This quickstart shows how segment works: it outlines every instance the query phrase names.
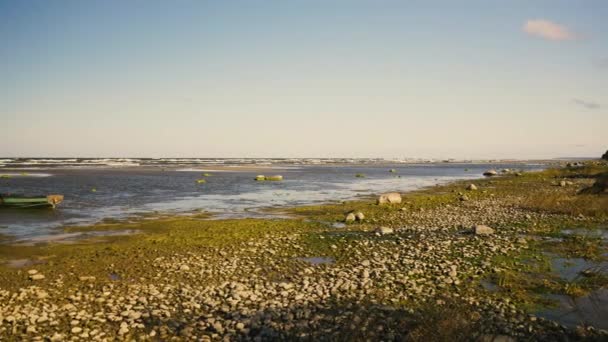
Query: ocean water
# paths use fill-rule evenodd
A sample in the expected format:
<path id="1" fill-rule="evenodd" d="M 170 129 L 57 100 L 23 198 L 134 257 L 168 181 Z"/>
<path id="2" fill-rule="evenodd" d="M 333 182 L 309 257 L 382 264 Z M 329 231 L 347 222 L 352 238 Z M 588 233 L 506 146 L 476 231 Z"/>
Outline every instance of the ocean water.
<path id="1" fill-rule="evenodd" d="M 56 209 L 0 209 L 0 234 L 11 236 L 17 240 L 26 240 L 61 232 L 60 227 L 68 225 L 89 225 L 105 219 L 130 219 L 152 214 L 184 214 L 203 211 L 212 213 L 218 218 L 262 217 L 269 215 L 260 209 L 271 207 L 292 206 L 339 201 L 390 191 L 406 191 L 460 179 L 480 178 L 484 170 L 505 168 L 529 170 L 541 169 L 544 165 L 534 164 L 468 164 L 445 163 L 414 164 L 374 163 L 353 164 L 347 161 L 326 163 L 299 163 L 294 162 L 278 165 L 276 161 L 251 163 L 223 162 L 223 170 L 213 172 L 213 166 L 199 160 L 191 163 L 172 162 L 168 165 L 141 165 L 141 161 L 125 160 L 123 164 L 108 167 L 107 160 L 90 161 L 88 166 L 75 165 L 73 160 L 50 161 L 61 166 L 49 165 L 46 159 L 33 166 L 31 160 L 21 160 L 20 164 L 13 160 L 3 159 L 4 167 L 0 166 L 0 174 L 11 174 L 10 178 L 0 178 L 0 193 L 29 195 L 44 194 L 63 194 L 66 200 Z M 285 176 L 282 182 L 255 182 L 254 177 L 258 174 L 272 175 L 279 174 Z M 260 165 L 271 165 L 263 170 L 233 169 L 225 165 Z M 196 179 L 206 178 L 207 183 L 197 184 Z M 212 173 L 210 177 L 202 177 L 205 172 Z M 365 174 L 364 178 L 354 177 L 359 174 Z"/>

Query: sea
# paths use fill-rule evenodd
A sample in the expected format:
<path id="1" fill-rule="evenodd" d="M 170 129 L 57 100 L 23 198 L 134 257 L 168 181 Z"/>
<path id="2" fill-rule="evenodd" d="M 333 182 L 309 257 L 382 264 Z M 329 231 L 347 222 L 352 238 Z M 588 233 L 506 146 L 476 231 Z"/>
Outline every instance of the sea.
<path id="1" fill-rule="evenodd" d="M 308 158 L 304 159 L 270 158 L 259 159 L 215 158 L 0 158 L 0 194 L 34 195 L 61 194 L 66 198 L 56 209 L 16 209 L 0 208 L 0 234 L 18 242 L 38 239 L 60 234 L 65 226 L 85 226 L 109 220 L 135 220 L 162 215 L 190 215 L 203 212 L 210 214 L 211 218 L 252 218 L 274 216 L 277 212 L 264 209 L 337 202 L 366 197 L 389 191 L 405 192 L 461 179 L 479 179 L 487 169 L 538 170 L 545 168 L 547 164 L 543 162 L 503 161 L 435 161 L 382 159 Z M 283 175 L 283 181 L 254 181 L 255 176 L 260 175 Z"/>

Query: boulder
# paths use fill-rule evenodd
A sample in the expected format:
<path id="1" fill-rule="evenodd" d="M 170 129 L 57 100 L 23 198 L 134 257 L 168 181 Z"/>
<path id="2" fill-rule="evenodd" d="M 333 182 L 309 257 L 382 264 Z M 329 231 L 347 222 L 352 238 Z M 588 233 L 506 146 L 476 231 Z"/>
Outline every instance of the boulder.
<path id="1" fill-rule="evenodd" d="M 581 193 L 588 194 L 593 194 L 608 195 L 608 172 L 598 175 L 597 179 L 592 186 L 585 189 L 581 191 Z"/>
<path id="2" fill-rule="evenodd" d="M 488 170 L 484 172 L 483 175 L 488 177 L 495 176 L 498 174 L 496 170 Z"/>
<path id="3" fill-rule="evenodd" d="M 375 229 L 375 233 L 380 235 L 384 235 L 391 234 L 394 232 L 392 228 L 386 227 L 384 227 L 380 226 L 382 227 L 378 227 Z"/>
<path id="4" fill-rule="evenodd" d="M 37 273 L 36 274 L 30 275 L 29 278 L 31 280 L 35 280 L 33 281 L 45 279 L 45 276 L 41 274 Z"/>
<path id="5" fill-rule="evenodd" d="M 389 193 L 381 194 L 377 200 L 377 204 L 394 204 L 401 203 L 402 201 L 401 195 L 398 193 L 392 192 L 394 193 Z"/>
<path id="6" fill-rule="evenodd" d="M 559 186 L 561 187 L 565 187 L 567 185 L 566 181 L 563 180 L 559 182 Z"/>
<path id="7" fill-rule="evenodd" d="M 357 221 L 361 221 L 364 220 L 365 217 L 363 213 L 359 211 L 354 214 Z"/>
<path id="8" fill-rule="evenodd" d="M 490 235 L 494 233 L 494 229 L 485 225 L 477 225 L 473 226 L 472 230 L 475 235 Z"/>
<path id="9" fill-rule="evenodd" d="M 351 212 L 347 214 L 344 220 L 346 222 L 353 222 L 357 219 L 356 218 L 355 214 Z"/>
<path id="10" fill-rule="evenodd" d="M 469 190 L 473 191 L 478 189 L 476 185 L 475 184 L 472 184 L 468 185 L 466 189 Z"/>
<path id="11" fill-rule="evenodd" d="M 263 175 L 257 175 L 255 178 L 256 181 L 263 181 L 267 178 Z"/>

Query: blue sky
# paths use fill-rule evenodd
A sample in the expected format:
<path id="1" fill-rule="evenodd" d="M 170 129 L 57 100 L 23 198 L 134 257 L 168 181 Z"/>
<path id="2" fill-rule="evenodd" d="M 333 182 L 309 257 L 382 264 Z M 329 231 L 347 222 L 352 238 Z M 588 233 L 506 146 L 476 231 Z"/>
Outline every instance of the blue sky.
<path id="1" fill-rule="evenodd" d="M 608 1 L 146 1 L 0 1 L 0 136 L 0 156 L 280 157 L 381 157 L 536 158 L 568 156 L 600 156 L 608 147 Z"/>

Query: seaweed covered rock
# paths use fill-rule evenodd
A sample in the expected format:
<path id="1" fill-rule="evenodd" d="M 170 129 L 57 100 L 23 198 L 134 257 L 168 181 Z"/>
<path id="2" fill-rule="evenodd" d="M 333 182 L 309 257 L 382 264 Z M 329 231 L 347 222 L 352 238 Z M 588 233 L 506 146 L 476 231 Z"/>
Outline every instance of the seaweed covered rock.
<path id="1" fill-rule="evenodd" d="M 283 180 L 283 176 L 281 175 L 272 175 L 274 176 L 269 176 L 265 177 L 265 180 L 268 181 L 281 181 Z"/>

